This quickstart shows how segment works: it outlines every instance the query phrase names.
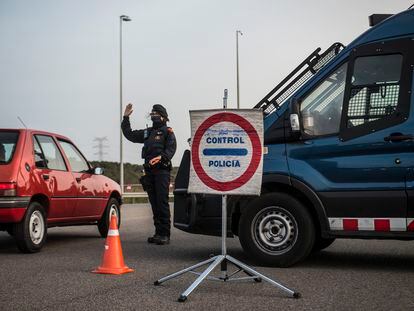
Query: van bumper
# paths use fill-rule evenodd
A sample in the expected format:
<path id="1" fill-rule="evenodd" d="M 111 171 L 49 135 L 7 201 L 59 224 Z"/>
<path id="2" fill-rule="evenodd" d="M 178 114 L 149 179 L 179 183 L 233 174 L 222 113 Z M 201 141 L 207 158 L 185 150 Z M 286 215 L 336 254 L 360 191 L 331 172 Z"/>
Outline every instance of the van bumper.
<path id="1" fill-rule="evenodd" d="M 222 205 L 221 200 L 222 200 L 221 196 L 217 195 L 193 194 L 188 194 L 186 189 L 176 189 L 174 192 L 174 227 L 183 231 L 190 233 L 217 236 L 221 236 L 221 209 Z M 229 230 L 228 235 L 230 237 L 234 235 Z"/>
<path id="2" fill-rule="evenodd" d="M 23 218 L 27 208 L 30 202 L 30 197 L 2 197 L 0 200 L 0 223 L 15 223 L 20 222 Z"/>

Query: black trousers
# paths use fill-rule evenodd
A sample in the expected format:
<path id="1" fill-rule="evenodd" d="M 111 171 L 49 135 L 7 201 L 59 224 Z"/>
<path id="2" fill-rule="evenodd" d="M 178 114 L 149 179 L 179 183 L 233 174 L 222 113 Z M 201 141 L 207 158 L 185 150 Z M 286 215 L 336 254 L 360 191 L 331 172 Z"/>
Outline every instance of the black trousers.
<path id="1" fill-rule="evenodd" d="M 159 171 L 155 173 L 148 172 L 152 186 L 148 193 L 149 200 L 152 208 L 153 213 L 153 217 L 155 229 L 155 234 L 162 236 L 170 236 L 170 229 L 171 225 L 170 214 L 169 199 L 169 195 L 170 171 Z"/>

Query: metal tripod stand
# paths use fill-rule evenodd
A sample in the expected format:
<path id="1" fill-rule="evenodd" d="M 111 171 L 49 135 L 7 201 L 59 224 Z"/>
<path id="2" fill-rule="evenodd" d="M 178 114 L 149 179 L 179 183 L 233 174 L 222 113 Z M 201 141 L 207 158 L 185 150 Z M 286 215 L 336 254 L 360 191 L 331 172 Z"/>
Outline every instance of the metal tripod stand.
<path id="1" fill-rule="evenodd" d="M 227 195 L 222 195 L 222 251 L 221 255 L 215 256 L 207 260 L 167 276 L 160 279 L 154 282 L 154 285 L 159 285 L 164 282 L 182 275 L 188 272 L 199 275 L 197 279 L 182 293 L 178 299 L 179 302 L 185 302 L 189 296 L 203 280 L 208 279 L 222 281 L 237 281 L 251 279 L 257 282 L 261 282 L 263 280 L 279 288 L 287 293 L 290 297 L 299 298 L 300 294 L 261 274 L 251 268 L 245 264 L 228 255 L 227 254 L 226 242 L 227 232 Z M 222 274 L 221 277 L 213 277 L 208 275 L 221 264 L 221 270 Z M 231 263 L 238 268 L 238 270 L 229 275 L 227 269 L 227 263 Z M 196 269 L 209 264 L 209 265 L 205 271 L 201 273 L 194 271 Z M 240 272 L 244 272 L 248 277 L 242 277 L 234 278 L 235 275 Z"/>

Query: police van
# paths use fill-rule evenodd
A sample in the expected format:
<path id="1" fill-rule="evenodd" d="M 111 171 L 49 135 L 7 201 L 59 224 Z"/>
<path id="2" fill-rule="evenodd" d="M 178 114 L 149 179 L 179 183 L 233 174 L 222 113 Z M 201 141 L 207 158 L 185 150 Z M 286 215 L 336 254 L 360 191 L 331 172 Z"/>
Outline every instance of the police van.
<path id="1" fill-rule="evenodd" d="M 395 15 L 370 15 L 370 28 L 347 46 L 335 43 L 323 53 L 319 47 L 254 107 L 263 110 L 264 126 L 264 153 L 262 189 L 260 197 L 230 196 L 228 200 L 228 236 L 238 236 L 243 249 L 257 262 L 283 267 L 290 266 L 304 259 L 312 252 L 326 248 L 338 238 L 387 239 L 414 240 L 414 101 L 413 92 L 414 48 L 414 8 Z M 188 194 L 187 190 L 189 181 L 190 155 L 188 149 L 183 155 L 176 180 L 174 194 L 174 226 L 184 231 L 197 234 L 220 235 L 221 225 L 221 196 Z"/>

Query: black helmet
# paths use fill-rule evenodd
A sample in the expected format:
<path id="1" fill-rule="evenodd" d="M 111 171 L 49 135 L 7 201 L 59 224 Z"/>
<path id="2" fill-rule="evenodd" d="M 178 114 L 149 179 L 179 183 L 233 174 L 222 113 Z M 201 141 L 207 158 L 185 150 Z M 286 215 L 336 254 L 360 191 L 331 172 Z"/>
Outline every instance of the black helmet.
<path id="1" fill-rule="evenodd" d="M 152 110 L 153 112 L 157 112 L 158 113 L 168 121 L 169 121 L 168 116 L 168 114 L 166 108 L 164 107 L 160 104 L 154 104 Z"/>

